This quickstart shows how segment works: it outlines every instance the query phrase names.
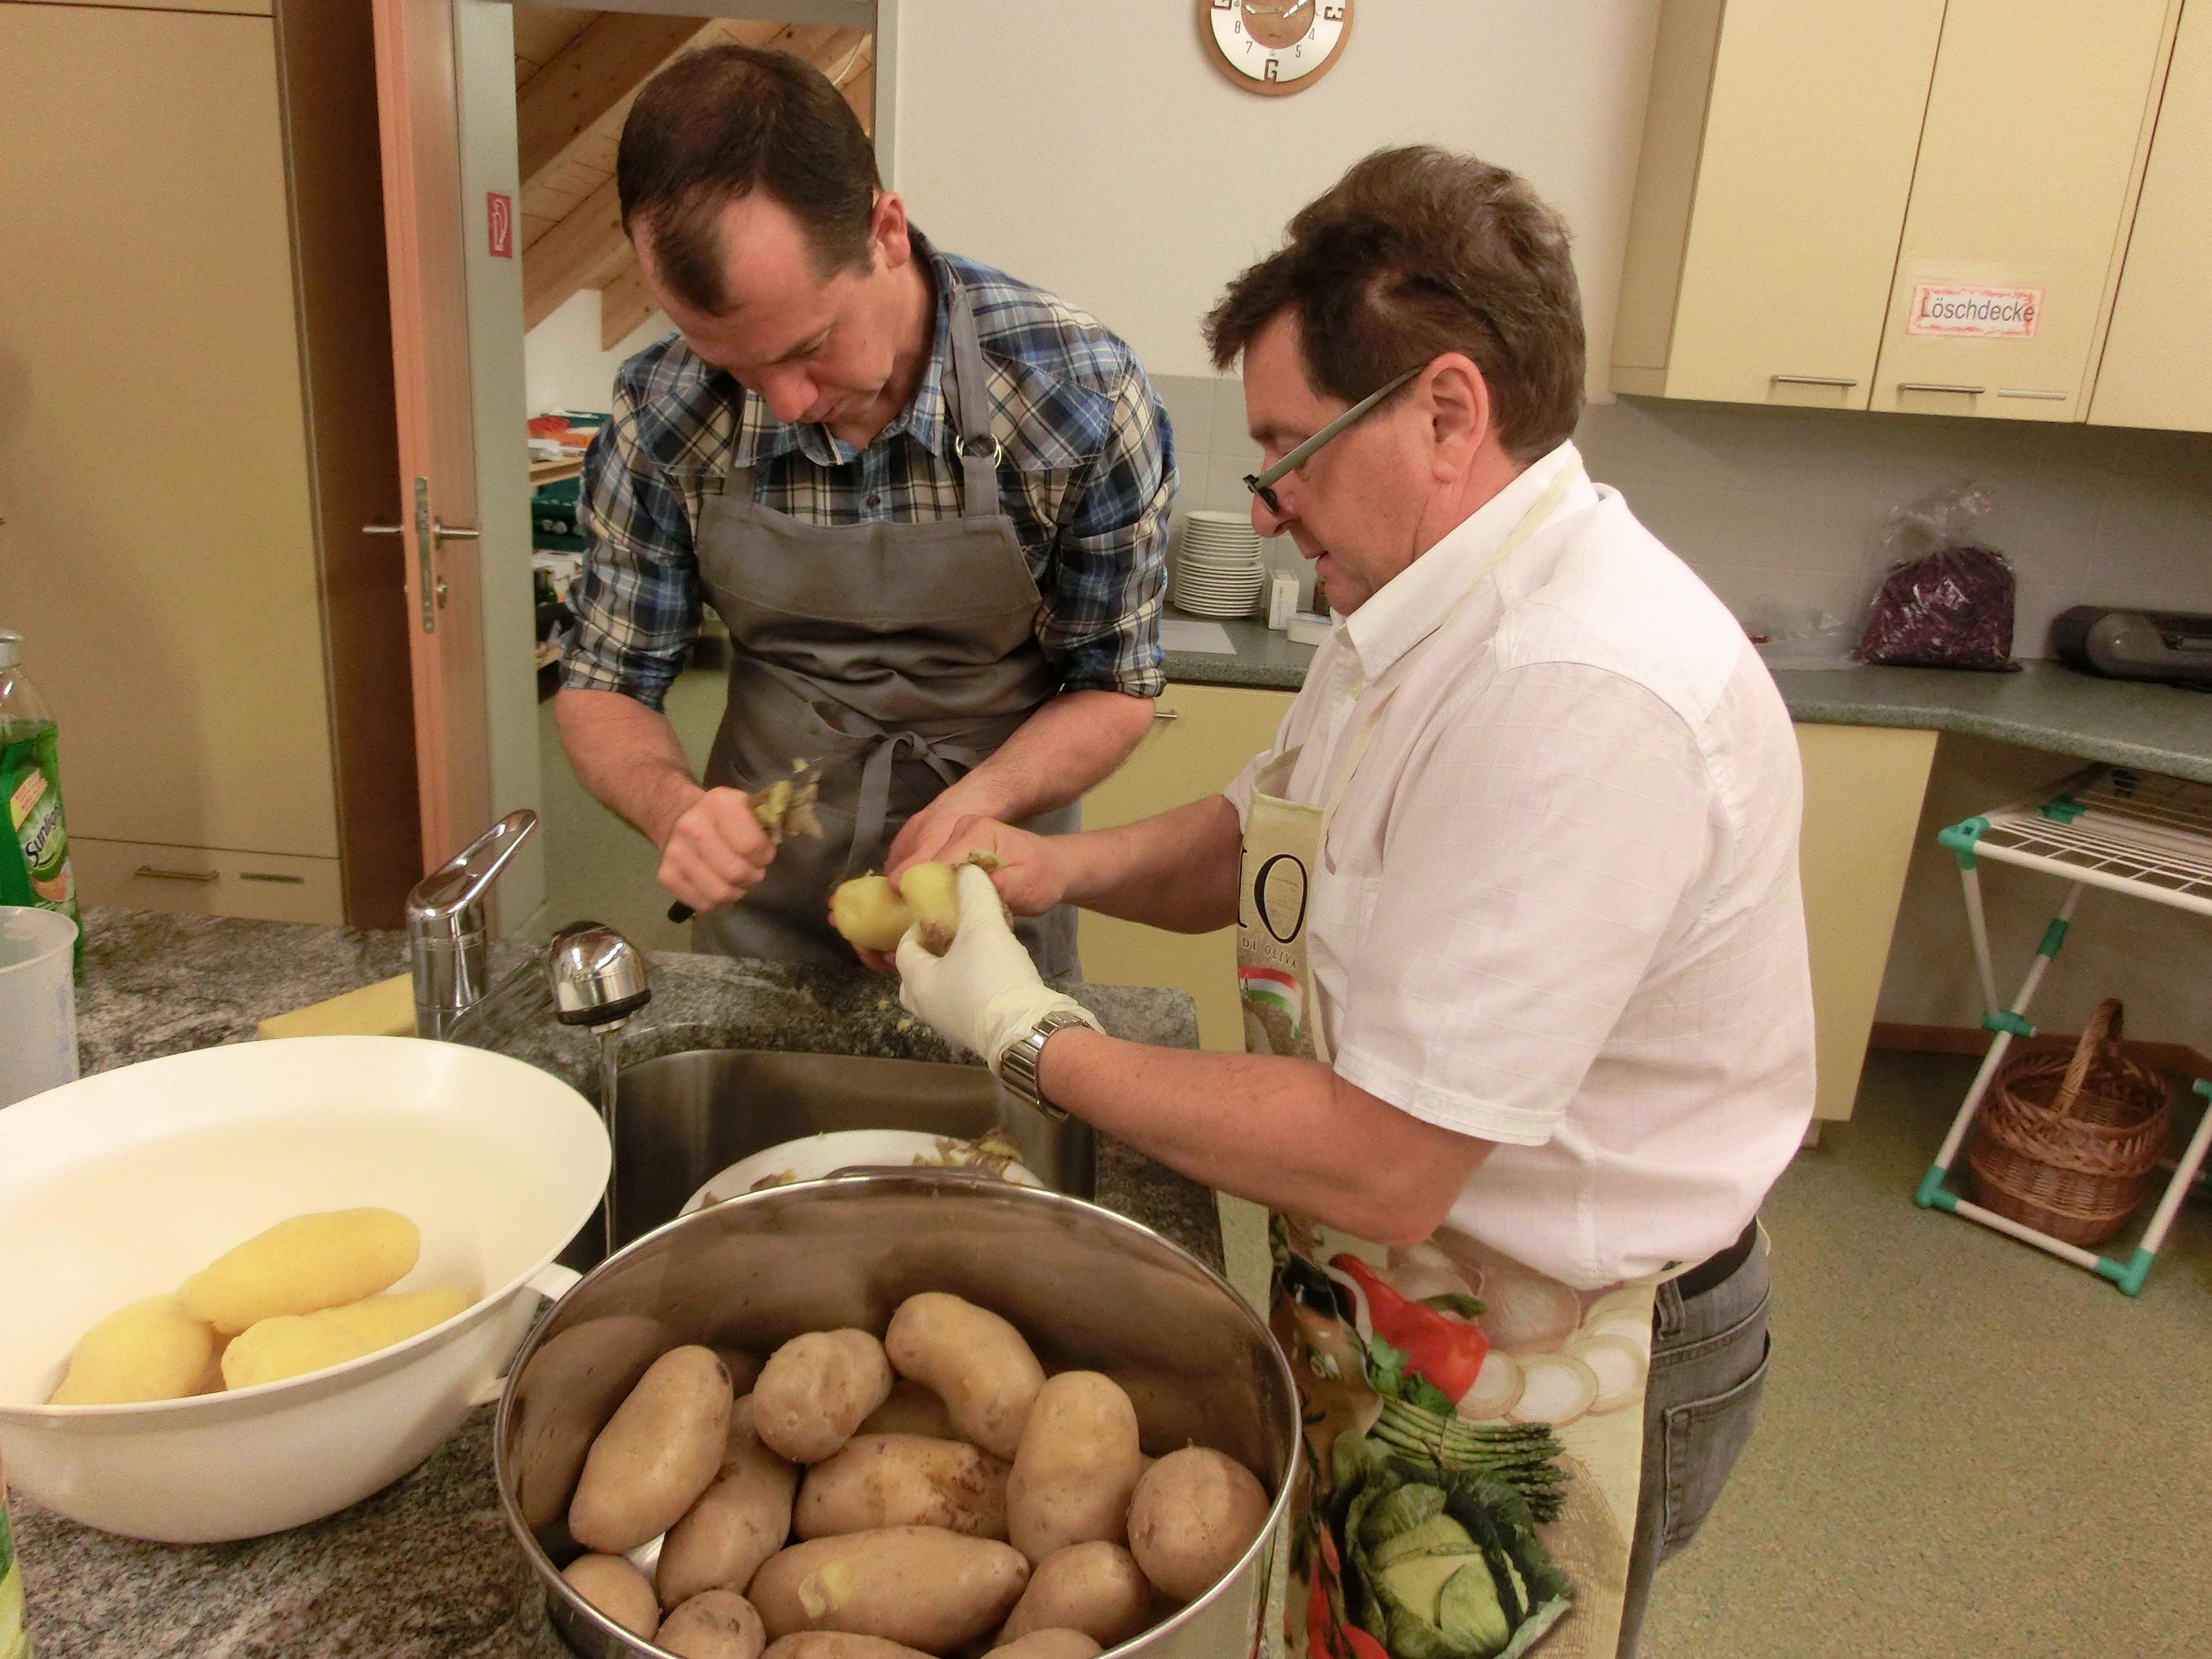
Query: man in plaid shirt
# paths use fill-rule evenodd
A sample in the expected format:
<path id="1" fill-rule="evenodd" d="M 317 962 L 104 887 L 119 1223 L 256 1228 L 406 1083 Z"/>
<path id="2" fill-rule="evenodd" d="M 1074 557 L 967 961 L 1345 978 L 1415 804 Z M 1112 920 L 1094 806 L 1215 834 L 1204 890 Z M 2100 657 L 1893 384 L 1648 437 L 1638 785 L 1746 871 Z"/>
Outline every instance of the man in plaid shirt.
<path id="1" fill-rule="evenodd" d="M 586 458 L 584 504 L 589 538 L 556 714 L 577 775 L 660 849 L 659 880 L 701 915 L 702 944 L 741 954 L 850 960 L 822 921 L 827 888 L 837 877 L 932 854 L 963 817 L 1074 828 L 1073 803 L 1130 752 L 1163 685 L 1158 629 L 1175 468 L 1165 414 L 1127 345 L 1057 298 L 929 245 L 878 181 L 867 137 L 827 79 L 798 58 L 730 46 L 687 56 L 650 82 L 627 119 L 617 166 L 623 210 L 647 283 L 678 330 L 623 365 L 611 416 Z M 720 611 L 734 641 L 731 702 L 702 785 L 659 706 L 699 629 L 705 603 Z M 770 845 L 746 801 L 800 757 L 823 760 L 824 843 Z M 1027 941 L 1047 972 L 1073 971 L 1071 921 Z"/>

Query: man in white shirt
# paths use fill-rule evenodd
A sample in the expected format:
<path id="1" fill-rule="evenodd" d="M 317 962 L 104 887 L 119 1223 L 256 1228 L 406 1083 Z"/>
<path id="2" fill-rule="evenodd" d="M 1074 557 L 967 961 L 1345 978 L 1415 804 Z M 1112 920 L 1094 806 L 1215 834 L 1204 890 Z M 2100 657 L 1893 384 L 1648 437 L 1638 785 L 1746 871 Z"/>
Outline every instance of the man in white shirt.
<path id="1" fill-rule="evenodd" d="M 1285 247 L 1240 276 L 1206 325 L 1217 365 L 1242 362 L 1249 424 L 1270 465 L 1254 481 L 1255 526 L 1296 540 L 1341 620 L 1318 653 L 1276 744 L 1220 793 L 1127 828 L 1044 840 L 980 819 L 956 829 L 949 849 L 988 848 L 1003 861 L 994 878 L 963 871 L 964 925 L 942 961 L 909 938 L 898 953 L 908 1005 L 1017 1085 L 1199 1181 L 1391 1246 L 1455 1232 L 1579 1287 L 1659 1277 L 1639 1507 L 1620 1651 L 1632 1653 L 1652 1567 L 1693 1534 L 1749 1432 L 1765 1369 L 1766 1263 L 1754 1212 L 1809 1121 L 1813 1084 L 1811 1000 L 1796 869 L 1801 781 L 1788 712 L 1741 627 L 1689 570 L 1637 523 L 1618 493 L 1588 482 L 1571 437 L 1581 403 L 1583 334 L 1564 226 L 1515 176 L 1469 158 L 1417 148 L 1374 155 L 1291 222 Z M 1005 947 L 990 880 L 1014 912 L 1034 915 L 1060 901 L 1182 932 L 1283 925 L 1299 939 L 1279 971 L 1261 939 L 1240 954 L 1248 976 L 1284 983 L 1304 1047 L 1271 1042 L 1248 988 L 1258 1054 L 1164 1051 L 1105 1036 Z M 1305 815 L 1316 854 L 1287 899 L 1249 856 L 1261 813 Z"/>

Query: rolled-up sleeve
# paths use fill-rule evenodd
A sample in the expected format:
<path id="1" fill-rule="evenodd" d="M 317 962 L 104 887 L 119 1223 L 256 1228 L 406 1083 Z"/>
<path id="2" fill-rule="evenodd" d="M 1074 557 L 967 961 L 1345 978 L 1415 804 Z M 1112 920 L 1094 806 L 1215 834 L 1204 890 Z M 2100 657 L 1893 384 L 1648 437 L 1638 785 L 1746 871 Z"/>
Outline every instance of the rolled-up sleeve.
<path id="1" fill-rule="evenodd" d="M 570 689 L 617 691 L 658 709 L 698 632 L 702 608 L 690 524 L 683 494 L 643 452 L 640 443 L 640 396 L 625 374 L 617 384 L 612 415 L 590 445 L 585 458 L 582 495 L 587 545 L 570 600 L 579 624 L 562 659 L 562 684 Z"/>
<path id="2" fill-rule="evenodd" d="M 1059 672 L 1063 690 L 1103 690 L 1157 698 L 1165 685 L 1159 632 L 1166 582 L 1166 551 L 1176 476 L 1169 422 L 1146 375 L 1132 357 L 1117 381 L 1109 430 L 1061 525 L 1054 549 L 1052 580 L 1036 628 L 1040 646 Z"/>

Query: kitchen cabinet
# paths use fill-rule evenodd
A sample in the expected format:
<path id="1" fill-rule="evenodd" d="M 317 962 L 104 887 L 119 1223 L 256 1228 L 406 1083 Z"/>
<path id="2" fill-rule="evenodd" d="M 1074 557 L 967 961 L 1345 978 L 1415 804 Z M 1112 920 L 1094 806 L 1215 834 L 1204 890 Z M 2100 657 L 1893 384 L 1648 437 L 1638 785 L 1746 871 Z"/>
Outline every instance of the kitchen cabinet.
<path id="1" fill-rule="evenodd" d="M 1742 402 L 2063 421 L 2084 415 L 2179 0 L 1664 0 L 1617 319 L 1612 385 L 1625 393 Z"/>
<path id="2" fill-rule="evenodd" d="M 1084 797 L 1083 818 L 1085 830 L 1112 829 L 1224 790 L 1252 757 L 1270 747 L 1293 699 L 1290 692 L 1171 683 L 1156 706 L 1152 729 L 1121 769 Z M 1190 936 L 1084 911 L 1079 918 L 1079 946 L 1084 977 L 1091 982 L 1160 987 L 1187 991 L 1197 1005 L 1201 1048 L 1215 1051 L 1243 1051 L 1243 1024 L 1237 991 L 1235 927 Z"/>
<path id="3" fill-rule="evenodd" d="M 1941 0 L 1669 0 L 1662 15 L 1613 353 L 1613 386 L 1619 392 L 1686 398 L 1866 409 L 1873 380 L 1880 319 L 1891 283 L 1945 8 Z"/>
<path id="4" fill-rule="evenodd" d="M 10 571 L 6 615 L 61 720 L 64 786 L 84 901 L 391 927 L 419 868 L 400 547 L 359 528 L 394 515 L 391 369 L 378 190 L 372 46 L 366 9 L 282 0 L 278 15 L 0 3 L 0 60 L 10 67 L 0 130 L 0 564 Z"/>
<path id="5" fill-rule="evenodd" d="M 2092 423 L 2212 431 L 2212 332 L 2202 322 L 2212 310 L 2212 0 L 2189 0 L 2180 20 L 2088 417 Z"/>
<path id="6" fill-rule="evenodd" d="M 1923 730 L 1802 723 L 1795 726 L 1804 780 L 1800 862 L 1814 1008 L 1817 1066 L 1816 1117 L 1840 1121 L 1851 1115 L 1908 869 L 1917 838 L 1922 803 L 1935 752 L 1937 733 Z"/>
<path id="7" fill-rule="evenodd" d="M 1871 408 L 1878 410 L 2066 422 L 2086 412 L 2095 354 L 2118 274 L 2129 209 L 2152 118 L 2173 0 L 1949 0 L 1889 302 Z M 1996 290 L 2033 308 L 2033 319 L 1975 324 L 2001 331 L 1984 335 L 1946 335 L 1917 297 L 1930 289 Z"/>

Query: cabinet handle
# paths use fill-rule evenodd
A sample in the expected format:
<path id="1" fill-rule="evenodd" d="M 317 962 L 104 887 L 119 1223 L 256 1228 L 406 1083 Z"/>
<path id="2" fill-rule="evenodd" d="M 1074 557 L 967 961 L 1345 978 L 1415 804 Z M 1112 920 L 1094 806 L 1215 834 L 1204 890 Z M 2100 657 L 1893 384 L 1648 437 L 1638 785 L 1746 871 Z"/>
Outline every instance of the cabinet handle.
<path id="1" fill-rule="evenodd" d="M 1956 384 L 1899 382 L 1897 388 L 1899 393 L 1911 392 L 1978 396 L 1985 394 L 1986 387 Z"/>
<path id="2" fill-rule="evenodd" d="M 240 871 L 239 878 L 243 881 L 282 884 L 305 885 L 305 877 L 297 875 L 249 871 Z"/>
<path id="3" fill-rule="evenodd" d="M 2069 392 L 2058 390 L 2021 389 L 1999 389 L 1996 395 L 2001 398 L 2051 401 L 2069 401 L 2072 395 Z"/>
<path id="4" fill-rule="evenodd" d="M 1155 709 L 1151 715 L 1151 719 L 1155 721 L 1173 721 L 1180 718 L 1178 712 L 1174 709 Z"/>
<path id="5" fill-rule="evenodd" d="M 1855 378 L 1781 374 L 1770 375 L 1770 380 L 1776 383 L 1818 386 L 1848 389 L 1857 383 Z"/>
<path id="6" fill-rule="evenodd" d="M 165 869 L 142 864 L 133 873 L 136 878 L 181 881 L 204 884 L 216 881 L 221 872 L 215 871 L 188 871 Z"/>

